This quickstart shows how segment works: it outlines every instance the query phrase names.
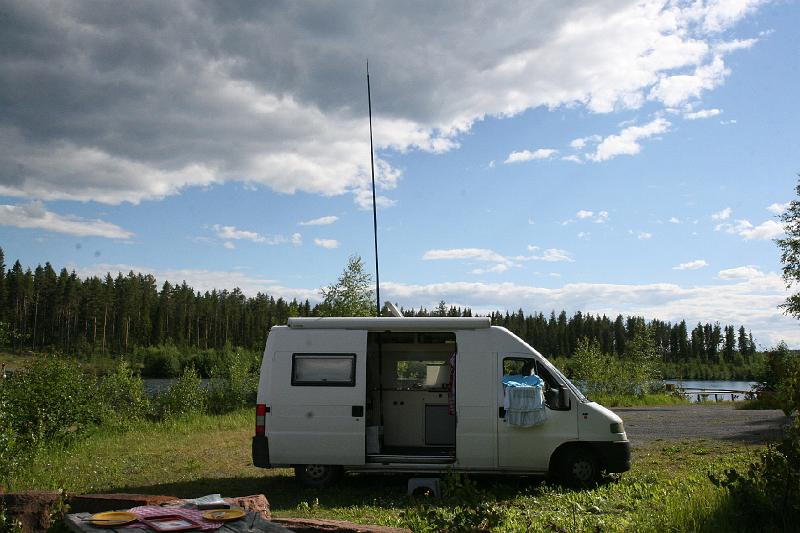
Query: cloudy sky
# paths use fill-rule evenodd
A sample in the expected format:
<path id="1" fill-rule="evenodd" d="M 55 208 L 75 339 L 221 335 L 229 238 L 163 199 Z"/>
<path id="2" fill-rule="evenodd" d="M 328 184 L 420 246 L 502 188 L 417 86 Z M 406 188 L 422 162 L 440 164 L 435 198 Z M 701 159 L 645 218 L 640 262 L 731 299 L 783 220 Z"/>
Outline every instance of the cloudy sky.
<path id="1" fill-rule="evenodd" d="M 575 311 L 745 324 L 763 347 L 782 339 L 800 347 L 800 326 L 775 308 L 786 296 L 774 239 L 783 233 L 776 219 L 793 196 L 799 169 L 800 9 L 796 0 L 525 2 L 284 2 L 93 2 L 2 0 L 0 10 L 0 241 L 7 258 L 31 266 L 47 261 L 85 275 L 130 269 L 155 273 L 159 280 L 186 280 L 197 289 L 240 287 L 246 292 L 316 299 L 319 287 L 335 280 L 352 253 L 373 264 L 365 62 L 370 63 L 378 188 L 382 294 L 405 307 L 433 306 L 440 300 L 478 310 Z"/>

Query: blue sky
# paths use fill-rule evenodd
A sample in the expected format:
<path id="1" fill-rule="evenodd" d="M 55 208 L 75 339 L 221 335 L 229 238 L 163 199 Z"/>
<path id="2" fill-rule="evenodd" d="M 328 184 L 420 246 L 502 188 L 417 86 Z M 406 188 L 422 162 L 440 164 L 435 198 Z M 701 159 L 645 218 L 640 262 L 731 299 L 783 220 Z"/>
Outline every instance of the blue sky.
<path id="1" fill-rule="evenodd" d="M 118 4 L 10 2 L 2 29 L 4 54 L 0 67 L 0 241 L 8 263 L 18 258 L 27 267 L 48 261 L 86 275 L 134 269 L 203 289 L 241 287 L 246 293 L 317 299 L 319 287 L 334 281 L 352 253 L 373 264 L 364 64 L 369 52 L 377 152 L 382 295 L 406 307 L 433 307 L 440 300 L 478 310 L 573 311 L 745 324 L 763 347 L 782 339 L 800 347 L 800 328 L 775 307 L 786 297 L 775 239 L 783 234 L 775 218 L 794 196 L 800 149 L 798 4 L 794 1 L 741 0 L 697 2 L 622 2 L 544 5 L 504 3 L 469 9 L 455 3 L 321 5 L 296 3 L 231 8 L 229 4 L 159 3 Z"/>

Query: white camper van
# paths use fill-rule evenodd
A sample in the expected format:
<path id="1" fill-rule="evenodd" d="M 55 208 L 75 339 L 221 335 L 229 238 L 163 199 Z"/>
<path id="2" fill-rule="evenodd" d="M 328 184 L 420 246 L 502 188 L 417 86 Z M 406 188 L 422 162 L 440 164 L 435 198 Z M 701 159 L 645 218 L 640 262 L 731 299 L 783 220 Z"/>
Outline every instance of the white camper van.
<path id="1" fill-rule="evenodd" d="M 297 479 L 311 486 L 326 486 L 345 471 L 369 472 L 440 473 L 448 470 L 481 473 L 536 474 L 553 473 L 567 483 L 586 484 L 596 479 L 601 471 L 622 472 L 630 469 L 630 446 L 620 418 L 608 409 L 587 400 L 579 390 L 541 354 L 505 328 L 490 325 L 490 318 L 290 318 L 287 326 L 273 327 L 269 333 L 261 369 L 256 408 L 256 431 L 252 445 L 253 463 L 262 468 L 294 466 Z"/>

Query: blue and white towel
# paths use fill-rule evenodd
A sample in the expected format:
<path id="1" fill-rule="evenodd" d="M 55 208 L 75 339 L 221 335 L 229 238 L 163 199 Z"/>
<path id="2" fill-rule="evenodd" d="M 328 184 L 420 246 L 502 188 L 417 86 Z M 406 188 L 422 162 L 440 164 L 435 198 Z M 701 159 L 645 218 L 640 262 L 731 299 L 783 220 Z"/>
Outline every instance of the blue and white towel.
<path id="1" fill-rule="evenodd" d="M 538 376 L 509 375 L 503 377 L 504 393 L 504 407 L 506 414 L 506 422 L 512 426 L 523 427 L 530 427 L 546 422 L 546 413 L 543 394 L 543 380 Z"/>

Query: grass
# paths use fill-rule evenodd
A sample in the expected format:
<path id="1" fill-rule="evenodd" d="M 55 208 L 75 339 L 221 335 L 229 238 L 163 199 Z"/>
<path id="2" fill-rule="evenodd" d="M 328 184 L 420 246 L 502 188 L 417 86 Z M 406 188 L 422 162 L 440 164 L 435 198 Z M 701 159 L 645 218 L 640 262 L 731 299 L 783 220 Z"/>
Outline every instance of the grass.
<path id="1" fill-rule="evenodd" d="M 691 403 L 684 396 L 664 393 L 654 393 L 641 396 L 636 395 L 616 394 L 603 394 L 591 395 L 589 399 L 602 405 L 608 407 L 656 406 L 686 404 Z"/>
<path id="2" fill-rule="evenodd" d="M 253 425 L 253 410 L 247 409 L 220 416 L 195 416 L 177 421 L 139 424 L 122 433 L 101 430 L 71 448 L 42 450 L 11 482 L 10 490 L 47 490 L 62 489 L 72 493 L 105 492 L 134 492 L 191 497 L 217 492 L 232 496 L 265 493 L 276 516 L 301 516 L 342 519 L 357 522 L 435 530 L 439 520 L 451 520 L 458 516 L 483 520 L 485 513 L 499 530 L 507 530 L 604 531 L 716 531 L 736 529 L 727 501 L 727 493 L 710 482 L 706 473 L 742 465 L 754 458 L 758 449 L 734 443 L 712 441 L 658 442 L 634 450 L 633 470 L 591 490 L 573 491 L 550 486 L 538 478 L 476 477 L 472 495 L 479 498 L 481 505 L 468 505 L 458 497 L 421 505 L 405 496 L 407 476 L 348 475 L 338 486 L 317 491 L 297 486 L 289 469 L 261 470 L 251 465 L 249 444 Z"/>

